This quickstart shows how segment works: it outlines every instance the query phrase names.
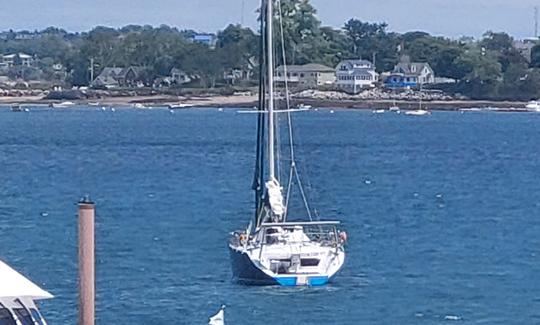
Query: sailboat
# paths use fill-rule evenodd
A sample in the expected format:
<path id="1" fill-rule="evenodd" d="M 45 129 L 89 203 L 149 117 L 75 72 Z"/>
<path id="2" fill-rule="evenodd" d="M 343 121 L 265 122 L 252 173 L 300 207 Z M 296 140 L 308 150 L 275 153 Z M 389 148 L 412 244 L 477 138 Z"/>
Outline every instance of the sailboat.
<path id="1" fill-rule="evenodd" d="M 0 324 L 12 325 L 25 324 L 33 324 L 44 325 L 48 324 L 38 310 L 35 301 L 37 300 L 53 298 L 51 294 L 40 288 L 22 275 L 0 260 Z"/>
<path id="2" fill-rule="evenodd" d="M 422 99 L 422 83 L 420 83 L 420 90 L 419 97 L 420 95 L 419 102 L 419 108 L 416 110 L 405 111 L 405 115 L 418 116 L 430 115 L 431 113 L 430 111 L 423 109 L 422 104 L 423 104 Z"/>
<path id="3" fill-rule="evenodd" d="M 274 100 L 274 57 L 273 36 L 274 0 L 261 0 L 261 56 L 257 134 L 256 166 L 253 187 L 255 194 L 255 212 L 245 230 L 234 232 L 231 237 L 229 243 L 233 277 L 238 283 L 249 285 L 314 286 L 326 285 L 337 274 L 344 264 L 345 258 L 344 246 L 347 239 L 346 233 L 338 230 L 340 221 L 314 221 L 302 184 L 295 159 L 291 115 L 291 109 L 281 110 L 275 109 Z M 278 114 L 287 115 L 290 156 L 287 160 L 288 166 L 288 182 L 280 181 L 279 162 L 276 158 L 280 156 L 276 136 L 276 123 Z M 305 216 L 297 215 L 291 216 L 288 208 L 291 201 L 291 193 L 292 184 L 297 184 L 305 209 Z M 293 217 L 302 221 L 288 221 Z M 289 103 L 287 93 L 285 100 Z M 284 183 L 288 184 L 284 190 Z"/>
<path id="4" fill-rule="evenodd" d="M 399 106 L 397 105 L 396 98 L 395 99 L 396 95 L 395 89 L 394 87 L 392 94 L 392 98 L 393 100 L 392 105 L 389 109 L 389 111 L 394 112 L 399 112 L 400 110 Z"/>

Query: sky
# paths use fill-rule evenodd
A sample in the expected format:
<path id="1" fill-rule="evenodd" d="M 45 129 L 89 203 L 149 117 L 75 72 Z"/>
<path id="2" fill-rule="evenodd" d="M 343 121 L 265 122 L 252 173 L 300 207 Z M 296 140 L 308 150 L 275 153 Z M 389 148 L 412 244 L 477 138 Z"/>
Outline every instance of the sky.
<path id="1" fill-rule="evenodd" d="M 49 26 L 61 27 L 69 31 L 87 31 L 97 25 L 118 27 L 130 24 L 170 25 L 183 29 L 194 29 L 199 31 L 212 32 L 222 29 L 231 23 L 240 23 L 252 27 L 256 25 L 256 10 L 261 0 L 19 0 L 0 0 L 0 4 L 6 2 L 0 11 L 0 30 L 42 29 Z M 364 21 L 389 23 L 389 30 L 399 32 L 419 30 L 442 36 L 457 37 L 464 35 L 478 37 L 488 30 L 505 31 L 518 38 L 534 36 L 534 7 L 540 4 L 540 0 L 351 0 L 310 0 L 318 11 L 318 15 L 324 25 L 340 27 L 351 18 L 357 18 Z"/>

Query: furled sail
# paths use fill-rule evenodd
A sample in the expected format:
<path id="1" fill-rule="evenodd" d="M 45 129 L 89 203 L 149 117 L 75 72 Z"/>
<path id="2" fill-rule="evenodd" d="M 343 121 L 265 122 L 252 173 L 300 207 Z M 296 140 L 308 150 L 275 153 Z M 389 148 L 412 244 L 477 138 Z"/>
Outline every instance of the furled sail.
<path id="1" fill-rule="evenodd" d="M 266 186 L 268 197 L 268 201 L 270 205 L 273 215 L 280 217 L 285 214 L 285 207 L 283 199 L 282 188 L 277 180 L 273 179 L 267 182 L 266 181 Z"/>

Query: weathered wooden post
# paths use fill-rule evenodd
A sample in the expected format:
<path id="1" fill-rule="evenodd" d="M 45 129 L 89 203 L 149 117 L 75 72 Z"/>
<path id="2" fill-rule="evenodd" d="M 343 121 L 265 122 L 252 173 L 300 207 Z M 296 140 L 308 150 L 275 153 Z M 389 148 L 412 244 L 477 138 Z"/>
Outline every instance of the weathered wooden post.
<path id="1" fill-rule="evenodd" d="M 78 221 L 79 243 L 78 253 L 79 257 L 79 325 L 95 325 L 95 228 L 95 205 L 87 196 L 79 201 L 78 208 Z"/>

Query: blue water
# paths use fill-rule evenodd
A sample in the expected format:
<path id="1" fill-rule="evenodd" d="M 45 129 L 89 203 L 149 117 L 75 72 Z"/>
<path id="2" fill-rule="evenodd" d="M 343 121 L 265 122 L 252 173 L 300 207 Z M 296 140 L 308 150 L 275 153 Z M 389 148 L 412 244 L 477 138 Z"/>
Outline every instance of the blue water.
<path id="1" fill-rule="evenodd" d="M 247 287 L 232 283 L 226 242 L 230 231 L 243 227 L 252 213 L 251 181 L 254 145 L 254 116 L 212 109 L 187 110 L 169 114 L 166 110 L 105 112 L 89 109 L 33 111 L 29 113 L 13 113 L 3 109 L 0 113 L 0 257 L 56 296 L 40 305 L 50 324 L 76 324 L 77 312 L 76 201 L 87 192 L 97 203 L 97 314 L 99 324 L 203 324 L 224 302 L 228 324 L 440 324 L 456 318 L 464 324 L 540 324 L 540 114 L 436 113 L 425 118 L 392 114 L 376 115 L 362 111 L 310 112 L 298 116 L 299 158 L 313 187 L 309 191 L 321 216 L 342 220 L 349 234 L 348 258 L 344 269 L 332 285 L 316 288 Z"/>

